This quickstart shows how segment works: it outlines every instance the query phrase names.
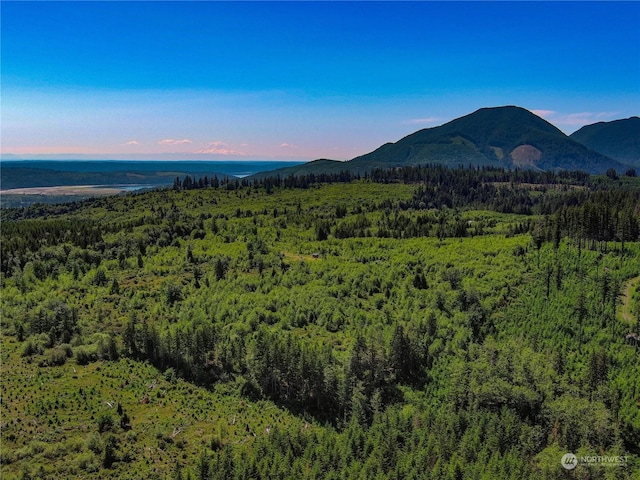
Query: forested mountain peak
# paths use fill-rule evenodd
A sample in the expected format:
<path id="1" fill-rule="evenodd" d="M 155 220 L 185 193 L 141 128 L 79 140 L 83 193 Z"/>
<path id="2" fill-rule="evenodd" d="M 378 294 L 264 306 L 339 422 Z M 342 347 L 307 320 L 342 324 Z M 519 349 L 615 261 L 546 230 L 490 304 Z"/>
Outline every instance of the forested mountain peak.
<path id="1" fill-rule="evenodd" d="M 629 166 L 598 152 L 567 136 L 555 126 L 526 109 L 518 106 L 500 106 L 483 108 L 437 127 L 421 129 L 395 142 L 388 142 L 371 152 L 345 162 L 318 160 L 294 167 L 259 173 L 251 178 L 264 178 L 271 176 L 334 174 L 344 171 L 361 174 L 380 168 L 434 164 L 440 164 L 452 167 L 465 166 L 481 167 L 522 168 L 546 171 L 569 170 L 580 170 L 598 174 L 612 168 L 620 172 L 626 171 Z"/>
<path id="2" fill-rule="evenodd" d="M 386 164 L 414 165 L 429 163 L 439 163 L 451 165 L 498 166 L 509 168 L 520 167 L 544 170 L 570 169 L 580 169 L 595 173 L 603 173 L 607 168 L 624 169 L 621 164 L 572 140 L 552 124 L 523 108 L 515 106 L 501 106 L 481 109 L 437 127 L 420 130 L 394 143 L 386 144 L 372 152 L 352 160 L 355 165 Z"/>
<path id="3" fill-rule="evenodd" d="M 621 119 L 608 122 L 600 122 L 585 126 L 572 134 L 571 138 L 581 143 L 590 148 L 618 161 L 634 166 L 640 166 L 640 117 L 635 116 L 625 119 Z"/>

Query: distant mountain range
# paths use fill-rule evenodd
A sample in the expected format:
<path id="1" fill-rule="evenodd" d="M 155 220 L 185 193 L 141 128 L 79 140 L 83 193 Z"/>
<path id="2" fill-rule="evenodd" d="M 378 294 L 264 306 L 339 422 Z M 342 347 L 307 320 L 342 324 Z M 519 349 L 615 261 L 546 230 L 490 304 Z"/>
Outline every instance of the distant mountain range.
<path id="1" fill-rule="evenodd" d="M 636 116 L 626 119 L 617 120 L 609 122 L 601 122 L 585 126 L 573 133 L 570 137 L 588 147 L 620 162 L 633 166 L 640 167 L 640 118 Z"/>
<path id="2" fill-rule="evenodd" d="M 452 167 L 465 166 L 487 166 L 544 170 L 581 170 L 596 174 L 603 173 L 612 168 L 621 173 L 633 166 L 640 167 L 640 118 L 636 117 L 608 122 L 602 122 L 586 126 L 568 136 L 548 122 L 523 108 L 514 105 L 481 109 L 437 127 L 420 130 L 393 143 L 387 143 L 373 151 L 345 162 L 325 159 L 264 171 L 251 175 L 249 179 L 277 176 L 338 173 L 344 171 L 363 174 L 374 169 L 427 164 L 444 164 Z M 115 168 L 118 162 L 102 162 L 114 166 L 108 170 L 91 173 L 84 169 L 67 172 L 44 170 L 39 166 L 19 162 L 11 163 L 12 156 L 2 155 L 3 164 L 0 170 L 0 183 L 4 189 L 31 186 L 131 183 L 162 185 L 171 183 L 176 176 L 193 175 L 197 177 L 205 174 L 201 168 L 206 162 L 177 162 L 169 168 L 169 163 L 161 163 L 150 169 L 145 168 L 155 162 L 140 162 Z M 275 164 L 264 161 L 260 168 L 274 168 Z M 93 168 L 94 162 L 85 162 L 86 169 Z M 211 177 L 215 173 L 206 171 Z M 31 168 L 22 171 L 17 168 Z"/>
<path id="3" fill-rule="evenodd" d="M 593 173 L 604 173 L 609 167 L 621 172 L 629 167 L 613 155 L 605 155 L 601 145 L 609 145 L 605 137 L 596 150 L 578 138 L 569 137 L 548 122 L 523 108 L 514 105 L 481 109 L 437 127 L 420 130 L 394 143 L 388 143 L 369 153 L 345 162 L 318 160 L 294 167 L 260 173 L 255 177 L 299 175 L 314 173 L 334 173 L 344 170 L 362 173 L 377 168 L 429 164 L 443 164 L 451 166 L 491 166 L 509 168 L 530 168 L 540 170 L 581 170 Z M 636 138 L 627 143 L 638 142 L 638 127 L 631 125 L 618 135 Z M 619 142 L 618 136 L 611 134 L 612 142 Z"/>

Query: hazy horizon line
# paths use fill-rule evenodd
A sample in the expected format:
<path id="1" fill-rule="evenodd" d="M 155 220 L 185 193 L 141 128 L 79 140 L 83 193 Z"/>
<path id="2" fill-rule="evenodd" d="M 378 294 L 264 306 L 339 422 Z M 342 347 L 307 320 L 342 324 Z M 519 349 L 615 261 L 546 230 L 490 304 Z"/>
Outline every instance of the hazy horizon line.
<path id="1" fill-rule="evenodd" d="M 176 158 L 153 158 L 152 154 L 138 158 L 134 158 L 130 155 L 122 158 L 115 158 L 113 154 L 109 155 L 91 154 L 35 154 L 31 155 L 25 154 L 0 154 L 0 161 L 4 162 L 37 161 L 108 161 L 137 162 L 141 161 L 158 162 L 221 162 L 242 163 L 265 162 L 276 162 L 305 163 L 313 160 L 304 159 L 280 158 L 247 158 L 239 159 L 235 158 L 225 159 L 189 158 L 176 156 Z"/>

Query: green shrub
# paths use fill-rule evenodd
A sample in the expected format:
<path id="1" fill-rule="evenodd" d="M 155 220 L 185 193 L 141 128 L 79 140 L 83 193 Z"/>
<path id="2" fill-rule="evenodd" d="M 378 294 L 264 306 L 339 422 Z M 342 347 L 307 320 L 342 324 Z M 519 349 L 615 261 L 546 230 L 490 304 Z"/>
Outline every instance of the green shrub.
<path id="1" fill-rule="evenodd" d="M 39 441 L 33 441 L 30 445 L 30 449 L 33 455 L 36 455 L 41 453 L 45 451 L 47 444 L 43 442 Z"/>
<path id="2" fill-rule="evenodd" d="M 107 276 L 105 272 L 105 271 L 101 268 L 96 271 L 92 282 L 94 285 L 101 286 L 105 286 L 108 282 Z"/>
<path id="3" fill-rule="evenodd" d="M 182 288 L 178 285 L 171 284 L 167 286 L 165 294 L 167 303 L 170 305 L 174 304 L 174 303 L 182 300 Z"/>
<path id="4" fill-rule="evenodd" d="M 16 455 L 13 451 L 6 448 L 6 445 L 4 448 L 0 449 L 0 465 L 8 465 L 16 461 Z"/>
<path id="5" fill-rule="evenodd" d="M 97 472 L 100 468 L 98 460 L 94 454 L 89 452 L 84 452 L 75 457 L 74 462 L 75 467 L 86 472 L 90 473 Z"/>
<path id="6" fill-rule="evenodd" d="M 65 352 L 66 357 L 69 358 L 73 357 L 73 349 L 71 345 L 67 343 L 63 343 L 65 344 L 62 344 L 58 347 L 61 349 Z"/>
<path id="7" fill-rule="evenodd" d="M 65 349 L 58 347 L 48 350 L 47 361 L 48 366 L 57 366 L 64 365 L 68 357 Z"/>
<path id="8" fill-rule="evenodd" d="M 112 434 L 108 434 L 105 439 L 104 443 L 105 447 L 102 462 L 102 466 L 105 468 L 111 468 L 112 464 L 117 460 L 117 452 L 119 441 L 117 437 Z"/>
<path id="9" fill-rule="evenodd" d="M 80 365 L 86 365 L 97 360 L 98 356 L 96 345 L 84 346 L 85 345 L 77 347 L 74 351 L 74 355 L 79 366 Z"/>
<path id="10" fill-rule="evenodd" d="M 20 460 L 31 457 L 33 453 L 29 445 L 25 445 L 25 446 L 19 449 L 15 450 L 14 454 L 15 454 L 15 459 Z"/>
<path id="11" fill-rule="evenodd" d="M 84 443 L 81 438 L 72 438 L 67 442 L 66 447 L 70 451 L 76 453 L 78 453 L 82 451 L 84 447 Z"/>
<path id="12" fill-rule="evenodd" d="M 99 418 L 97 424 L 98 422 L 98 431 L 101 433 L 108 431 L 109 431 L 113 428 L 114 424 L 113 418 L 107 413 L 103 413 Z"/>
<path id="13" fill-rule="evenodd" d="M 48 459 L 53 459 L 66 456 L 67 452 L 65 445 L 60 443 L 53 443 L 55 444 L 48 445 L 45 449 L 43 453 L 44 457 Z"/>
<path id="14" fill-rule="evenodd" d="M 22 348 L 21 352 L 21 356 L 26 357 L 34 355 L 34 354 L 38 353 L 36 344 L 35 343 L 32 338 L 30 338 L 24 342 Z"/>
<path id="15" fill-rule="evenodd" d="M 97 433 L 93 432 L 87 437 L 85 444 L 86 443 L 87 450 L 88 449 L 97 455 L 101 454 L 103 449 L 102 442 L 100 437 Z"/>
<path id="16" fill-rule="evenodd" d="M 134 444 L 137 440 L 138 436 L 136 432 L 132 431 L 128 431 L 125 436 L 125 442 L 128 443 Z"/>
<path id="17" fill-rule="evenodd" d="M 48 345 L 50 345 L 50 337 L 45 333 L 41 333 L 41 334 L 30 336 L 23 345 L 22 349 L 21 354 L 24 357 L 43 354 Z"/>
<path id="18" fill-rule="evenodd" d="M 164 373 L 164 377 L 168 382 L 172 384 L 176 384 L 177 380 L 177 378 L 176 373 L 174 369 L 170 367 Z"/>

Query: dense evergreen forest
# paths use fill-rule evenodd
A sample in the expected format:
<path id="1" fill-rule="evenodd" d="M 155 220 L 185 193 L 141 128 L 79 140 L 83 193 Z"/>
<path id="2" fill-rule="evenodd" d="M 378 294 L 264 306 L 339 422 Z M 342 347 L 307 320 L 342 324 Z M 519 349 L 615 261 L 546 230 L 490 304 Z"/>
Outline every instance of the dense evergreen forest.
<path id="1" fill-rule="evenodd" d="M 631 479 L 640 477 L 640 181 L 633 172 L 594 177 L 579 171 L 554 173 L 486 168 L 448 168 L 436 165 L 373 171 L 362 176 L 348 172 L 260 179 L 176 178 L 170 189 L 65 204 L 3 210 L 1 239 L 2 333 L 2 478 L 388 479 Z M 559 461 L 568 452 L 581 456 L 616 456 L 620 465 L 595 464 L 566 470 Z"/>

